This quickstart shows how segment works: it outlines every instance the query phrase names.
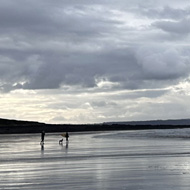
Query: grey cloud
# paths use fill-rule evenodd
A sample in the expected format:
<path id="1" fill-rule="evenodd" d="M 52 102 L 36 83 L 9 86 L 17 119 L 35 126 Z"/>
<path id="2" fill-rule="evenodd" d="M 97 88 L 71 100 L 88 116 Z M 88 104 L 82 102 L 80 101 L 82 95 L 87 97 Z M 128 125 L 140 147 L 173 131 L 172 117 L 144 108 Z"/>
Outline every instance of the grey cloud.
<path id="1" fill-rule="evenodd" d="M 153 24 L 153 26 L 154 26 L 163 30 L 164 31 L 171 33 L 173 33 L 181 35 L 186 35 L 190 33 L 190 19 L 188 18 L 186 19 L 184 19 L 176 22 L 170 21 L 158 21 Z"/>
<path id="2" fill-rule="evenodd" d="M 19 0 L 17 1 L 8 0 L 6 1 L 1 2 L 0 11 L 0 22 L 1 26 L 2 26 L 0 31 L 8 29 L 6 30 L 9 32 L 12 32 L 7 30 L 15 28 L 14 29 L 14 31 L 18 30 L 21 31 L 27 28 L 28 26 L 28 30 L 31 29 L 31 26 L 36 26 L 40 27 L 40 24 L 44 23 L 43 24 L 43 25 L 47 24 L 51 18 L 51 13 L 46 10 L 47 9 L 42 9 L 40 2 L 39 1 L 39 6 L 31 1 L 21 1 Z"/>
<path id="3" fill-rule="evenodd" d="M 99 81 L 103 80 L 112 82 L 119 85 L 117 85 L 110 88 L 138 89 L 147 88 L 154 88 L 164 86 L 168 83 L 169 84 L 168 80 L 174 81 L 189 74 L 189 59 L 188 55 L 180 53 L 180 52 L 173 48 L 166 49 L 162 47 L 153 48 L 143 47 L 136 50 L 131 50 L 130 48 L 116 49 L 94 53 L 76 53 L 70 56 L 58 53 L 48 55 L 45 53 L 38 56 L 34 56 L 24 60 L 24 63 L 17 62 L 11 66 L 9 62 L 4 69 L 9 69 L 0 77 L 5 81 L 12 81 L 12 83 L 17 85 L 12 86 L 13 89 L 17 88 L 32 89 L 55 89 L 65 85 L 74 86 L 79 86 L 85 88 L 93 88 L 97 87 Z M 162 83 L 155 82 L 160 80 Z"/>
<path id="4" fill-rule="evenodd" d="M 109 18 L 110 13 L 108 9 L 104 8 L 100 9 L 96 9 L 91 7 L 79 6 L 67 6 L 63 3 L 56 7 L 56 3 L 51 7 L 49 3 L 44 1 L 39 1 L 38 3 L 30 1 L 19 1 L 23 3 L 21 5 L 17 2 L 8 0 L 7 3 L 5 0 L 0 9 L 0 22 L 1 26 L 0 32 L 2 33 L 6 32 L 12 35 L 14 34 L 21 35 L 33 37 L 33 35 L 38 35 L 38 39 L 42 40 L 46 37 L 51 37 L 55 40 L 55 36 L 64 38 L 73 35 L 74 38 L 74 35 L 82 37 L 82 36 L 99 35 L 107 30 L 108 27 L 114 29 L 113 25 L 121 24 L 117 21 Z M 103 13 L 108 16 L 103 16 Z"/>
<path id="5" fill-rule="evenodd" d="M 149 79 L 155 79 L 162 80 L 175 79 L 188 74 L 189 73 L 190 65 L 190 59 L 188 55 L 184 56 L 176 49 L 174 48 L 164 48 L 162 46 L 158 47 L 150 47 L 152 48 L 146 47 L 140 48 L 137 54 L 138 64 L 141 66 L 146 78 Z"/>
<path id="6" fill-rule="evenodd" d="M 160 89 L 158 90 L 139 90 L 128 92 L 124 92 L 119 94 L 114 97 L 117 99 L 127 99 L 132 100 L 144 97 L 146 98 L 150 98 L 153 99 L 164 95 L 170 91 L 167 89 Z"/>
<path id="7" fill-rule="evenodd" d="M 135 64 L 133 67 L 133 61 L 130 63 L 129 61 L 133 59 L 128 54 L 121 56 L 119 56 L 120 52 L 119 50 L 115 50 L 110 57 L 110 52 L 98 53 L 84 53 L 76 54 L 69 56 L 63 56 L 59 55 L 52 57 L 47 56 L 44 61 L 44 62 L 36 72 L 31 73 L 31 78 L 29 78 L 29 82 L 24 85 L 24 88 L 57 88 L 61 86 L 61 84 L 70 85 L 79 85 L 85 87 L 95 87 L 97 78 L 106 78 L 111 81 L 113 76 L 114 79 L 113 82 L 119 81 L 124 79 L 119 79 L 121 75 L 125 78 L 125 75 L 131 75 L 131 69 L 135 69 Z M 121 62 L 118 58 L 123 59 Z M 114 75 L 119 77 L 114 77 Z"/>
<path id="8" fill-rule="evenodd" d="M 96 107 L 94 108 L 101 107 L 105 107 L 103 108 L 108 107 L 112 106 L 110 107 L 116 107 L 117 105 L 117 103 L 116 102 L 112 102 L 111 100 L 111 102 L 107 101 L 102 101 L 104 100 L 100 101 L 92 101 L 91 103 L 92 107 Z"/>
<path id="9" fill-rule="evenodd" d="M 166 7 L 156 8 L 143 8 L 136 10 L 139 12 L 143 15 L 147 16 L 149 18 L 156 19 L 154 18 L 159 19 L 167 19 L 178 20 L 183 19 L 189 16 L 190 14 L 190 7 L 184 8 L 175 8 L 167 6 Z"/>
<path id="10" fill-rule="evenodd" d="M 129 35 L 129 28 L 125 27 L 125 22 L 114 17 L 110 6 L 118 3 L 115 1 L 111 1 L 113 4 L 105 6 L 109 1 L 103 1 L 99 4 L 92 2 L 82 1 L 80 5 L 77 1 L 65 1 L 65 2 L 46 0 L 48 1 L 18 1 L 8 0 L 2 2 L 0 9 L 0 23 L 2 26 L 0 30 L 0 41 L 1 39 L 0 53 L 2 56 L 0 62 L 1 74 L 0 78 L 2 85 L 1 89 L 13 89 L 17 88 L 32 89 L 54 89 L 59 88 L 65 85 L 82 87 L 86 89 L 91 88 L 97 88 L 98 82 L 102 80 L 108 81 L 117 84 L 111 88 L 139 89 L 162 85 L 157 81 L 162 80 L 163 85 L 169 84 L 168 80 L 176 80 L 189 74 L 189 58 L 188 54 L 182 55 L 180 50 L 169 48 L 155 50 L 156 44 L 150 44 L 155 39 L 144 38 L 144 30 L 137 31 L 134 26 Z M 171 32 L 172 28 L 176 29 L 175 33 L 181 33 L 186 34 L 189 30 L 187 23 L 188 19 L 176 23 L 159 21 L 154 23 L 154 27 L 160 28 L 165 31 Z M 165 16 L 178 17 L 183 14 L 188 14 L 182 11 L 174 9 L 168 7 L 169 13 Z M 133 4 L 129 7 L 138 7 L 140 1 L 127 1 Z M 142 42 L 152 45 L 149 49 L 142 47 Z M 127 5 L 125 1 L 120 1 L 120 8 L 116 7 L 120 12 L 122 5 Z M 142 39 L 141 43 L 138 41 L 137 34 Z M 151 13 L 152 7 L 152 2 L 148 8 Z M 162 10 L 166 15 L 166 8 Z M 181 26 L 181 28 L 177 30 L 177 26 Z M 130 34 L 132 34 L 132 40 Z"/>

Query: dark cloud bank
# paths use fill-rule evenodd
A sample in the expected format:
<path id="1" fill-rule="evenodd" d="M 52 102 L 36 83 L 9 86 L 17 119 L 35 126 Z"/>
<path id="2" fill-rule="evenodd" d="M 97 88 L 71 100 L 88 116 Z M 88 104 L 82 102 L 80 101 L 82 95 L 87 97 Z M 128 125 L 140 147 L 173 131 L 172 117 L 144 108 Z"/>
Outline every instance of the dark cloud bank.
<path id="1" fill-rule="evenodd" d="M 156 87 L 160 80 L 166 85 L 176 81 L 189 75 L 189 47 L 185 45 L 190 33 L 189 16 L 190 10 L 188 6 L 181 9 L 173 8 L 168 6 L 156 9 L 152 7 L 141 8 L 139 1 L 123 8 L 117 6 L 113 9 L 112 3 L 104 1 L 100 4 L 86 3 L 86 1 L 80 3 L 64 1 L 13 1 L 7 0 L 1 1 L 0 12 L 0 25 L 1 23 L 0 36 L 1 43 L 0 50 L 1 55 L 0 68 L 1 90 L 11 90 L 19 88 L 28 89 L 54 89 L 66 85 L 74 85 L 86 88 L 92 88 L 96 86 L 98 82 L 106 80 L 117 84 L 121 88 L 132 89 L 147 88 L 149 81 Z M 137 20 L 149 18 L 151 25 L 143 23 L 140 30 L 137 26 L 127 26 L 129 21 L 121 19 L 115 12 L 116 11 L 132 15 Z M 150 38 L 151 32 L 158 38 L 158 32 L 170 35 L 177 34 L 181 40 L 181 35 L 185 36 L 183 40 L 184 46 L 177 39 L 173 41 L 166 39 L 165 44 L 157 42 Z M 134 41 L 134 43 L 130 43 L 129 32 Z M 137 11 L 141 12 L 141 17 L 136 13 Z M 137 42 L 139 37 L 142 42 Z M 155 34 L 155 28 L 157 28 L 157 34 Z M 165 21 L 166 17 L 170 20 Z"/>

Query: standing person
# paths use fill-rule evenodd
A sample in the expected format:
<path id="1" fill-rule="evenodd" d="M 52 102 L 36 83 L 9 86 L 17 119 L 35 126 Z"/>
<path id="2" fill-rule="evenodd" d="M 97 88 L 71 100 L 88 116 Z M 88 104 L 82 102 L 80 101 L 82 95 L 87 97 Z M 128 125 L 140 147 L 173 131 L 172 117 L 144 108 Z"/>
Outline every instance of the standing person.
<path id="1" fill-rule="evenodd" d="M 66 138 L 67 143 L 68 141 L 69 135 L 67 131 L 65 136 Z"/>
<path id="2" fill-rule="evenodd" d="M 41 134 L 41 144 L 44 144 L 45 132 L 46 131 L 42 131 Z"/>

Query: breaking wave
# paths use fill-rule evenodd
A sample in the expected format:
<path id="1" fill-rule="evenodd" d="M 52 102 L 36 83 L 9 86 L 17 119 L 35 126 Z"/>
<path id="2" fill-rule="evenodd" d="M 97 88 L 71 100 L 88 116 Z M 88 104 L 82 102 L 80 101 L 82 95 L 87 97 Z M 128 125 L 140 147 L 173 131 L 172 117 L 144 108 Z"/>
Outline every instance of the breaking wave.
<path id="1" fill-rule="evenodd" d="M 118 139 L 135 138 L 190 138 L 190 128 L 185 128 L 183 129 L 165 129 L 151 130 L 147 130 L 129 131 L 123 131 L 108 133 L 99 135 L 95 135 L 94 138 L 103 138 Z"/>

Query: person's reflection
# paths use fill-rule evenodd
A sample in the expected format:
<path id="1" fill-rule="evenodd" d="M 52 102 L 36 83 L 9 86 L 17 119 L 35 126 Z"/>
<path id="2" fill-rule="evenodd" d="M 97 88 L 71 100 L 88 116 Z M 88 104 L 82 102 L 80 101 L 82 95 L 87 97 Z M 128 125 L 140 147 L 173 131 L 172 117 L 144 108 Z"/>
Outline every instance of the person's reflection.
<path id="1" fill-rule="evenodd" d="M 69 141 L 66 141 L 65 152 L 68 153 L 68 147 Z"/>
<path id="2" fill-rule="evenodd" d="M 41 154 L 43 157 L 44 153 L 44 145 L 42 143 L 41 148 Z"/>
<path id="3" fill-rule="evenodd" d="M 65 147 L 63 143 L 59 144 L 60 145 L 62 150 L 65 150 L 66 154 L 68 151 L 68 146 L 69 142 L 67 140 L 65 145 Z"/>
<path id="4" fill-rule="evenodd" d="M 67 140 L 66 142 L 66 149 L 68 149 L 68 146 L 69 142 Z"/>

